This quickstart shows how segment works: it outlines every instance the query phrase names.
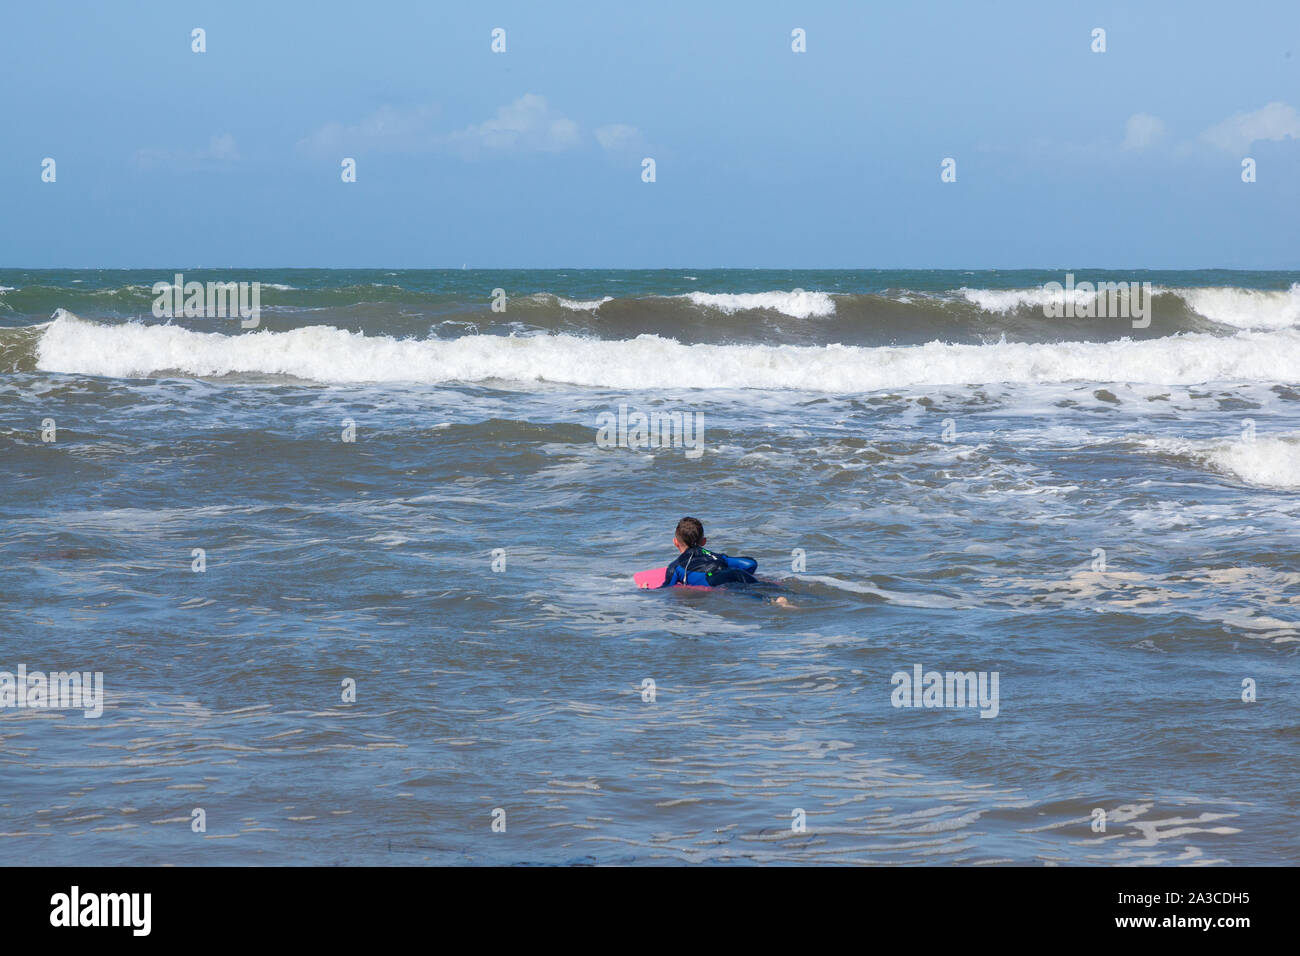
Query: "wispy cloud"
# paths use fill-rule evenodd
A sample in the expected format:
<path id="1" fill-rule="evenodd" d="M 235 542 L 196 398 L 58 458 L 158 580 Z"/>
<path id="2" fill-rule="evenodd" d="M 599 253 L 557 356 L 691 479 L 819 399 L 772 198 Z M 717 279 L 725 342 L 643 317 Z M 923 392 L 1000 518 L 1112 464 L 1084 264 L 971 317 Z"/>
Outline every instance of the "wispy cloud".
<path id="1" fill-rule="evenodd" d="M 557 152 L 573 148 L 580 144 L 581 138 L 578 124 L 554 111 L 542 96 L 530 93 L 499 109 L 494 117 L 450 134 L 447 142 L 467 157 L 484 153 L 523 152 Z"/>
<path id="2" fill-rule="evenodd" d="M 355 124 L 329 123 L 299 141 L 298 149 L 315 154 L 340 154 L 374 152 L 421 152 L 437 148 L 442 138 L 432 125 L 440 111 L 437 105 L 403 107 L 384 105 Z"/>
<path id="3" fill-rule="evenodd" d="M 439 110 L 437 106 L 399 107 L 385 105 L 356 123 L 330 122 L 299 140 L 298 149 L 317 155 L 343 156 L 370 152 L 452 152 L 468 160 L 487 155 L 557 153 L 591 146 L 592 136 L 601 149 L 613 153 L 640 149 L 644 138 L 637 127 L 626 124 L 609 124 L 585 133 L 579 123 L 557 111 L 540 94 L 528 93 L 497 109 L 493 117 L 448 133 L 435 128 Z"/>
<path id="4" fill-rule="evenodd" d="M 172 168 L 186 170 L 227 165 L 236 162 L 241 158 L 233 135 L 229 133 L 212 136 L 208 147 L 195 149 L 179 149 L 143 148 L 134 153 L 133 162 L 137 168 L 144 169 Z"/>
<path id="5" fill-rule="evenodd" d="M 613 124 L 595 128 L 594 134 L 601 147 L 606 151 L 613 152 L 636 149 L 642 142 L 642 136 L 640 131 L 637 127 L 625 124 Z"/>
<path id="6" fill-rule="evenodd" d="M 1247 150 L 1257 141 L 1268 140 L 1300 139 L 1300 117 L 1295 108 L 1282 102 L 1273 102 L 1255 111 L 1238 113 L 1206 130 L 1199 137 L 1201 141 L 1217 149 L 1237 153 Z"/>
<path id="7" fill-rule="evenodd" d="M 1125 137 L 1121 148 L 1127 150 L 1143 150 L 1151 147 L 1163 140 L 1166 130 L 1165 125 L 1159 117 L 1145 113 L 1136 113 L 1129 117 L 1126 124 Z"/>

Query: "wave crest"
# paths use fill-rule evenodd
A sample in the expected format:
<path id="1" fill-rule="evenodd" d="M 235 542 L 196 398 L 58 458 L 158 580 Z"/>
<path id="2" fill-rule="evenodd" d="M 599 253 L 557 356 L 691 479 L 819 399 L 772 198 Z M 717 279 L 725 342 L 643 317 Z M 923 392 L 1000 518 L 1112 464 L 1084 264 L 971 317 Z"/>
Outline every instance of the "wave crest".
<path id="1" fill-rule="evenodd" d="M 1271 437 L 1257 437 L 1251 440 L 1234 440 L 1148 439 L 1143 444 L 1148 450 L 1186 460 L 1215 472 L 1255 486 L 1284 490 L 1300 489 L 1300 434 Z"/>
<path id="2" fill-rule="evenodd" d="M 1300 368 L 1300 331 L 1242 332 L 1226 337 L 1195 333 L 1140 341 L 962 344 L 931 343 L 905 347 L 687 344 L 653 335 L 610 341 L 568 334 L 470 335 L 454 339 L 399 339 L 319 326 L 231 335 L 193 331 L 171 325 L 99 325 L 62 311 L 45 327 L 36 348 L 39 370 L 132 379 L 172 372 L 201 377 L 247 374 L 288 376 L 322 383 L 544 381 L 594 387 L 652 389 L 688 387 L 788 389 L 837 393 L 853 393 L 914 386 L 995 383 L 1127 382 L 1176 385 L 1223 381 L 1291 382 Z"/>
<path id="3" fill-rule="evenodd" d="M 759 293 L 718 293 L 690 292 L 685 297 L 695 305 L 718 310 L 728 315 L 747 310 L 771 310 L 795 318 L 821 317 L 834 314 L 836 310 L 835 302 L 830 294 L 822 292 L 795 290 L 790 292 L 774 291 Z"/>

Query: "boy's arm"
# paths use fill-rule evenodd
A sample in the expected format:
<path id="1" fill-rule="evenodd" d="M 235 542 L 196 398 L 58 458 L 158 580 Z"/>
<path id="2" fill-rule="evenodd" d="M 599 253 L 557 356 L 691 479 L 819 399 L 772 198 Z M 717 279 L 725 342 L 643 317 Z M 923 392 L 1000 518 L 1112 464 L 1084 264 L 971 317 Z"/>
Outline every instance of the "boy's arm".
<path id="1" fill-rule="evenodd" d="M 753 573 L 757 567 L 757 560 L 750 557 L 732 557 L 724 555 L 719 555 L 731 569 Z"/>
<path id="2" fill-rule="evenodd" d="M 660 587 L 667 587 L 671 586 L 675 583 L 675 579 L 679 565 L 680 557 L 669 564 L 665 570 L 665 577 L 663 582 Z"/>

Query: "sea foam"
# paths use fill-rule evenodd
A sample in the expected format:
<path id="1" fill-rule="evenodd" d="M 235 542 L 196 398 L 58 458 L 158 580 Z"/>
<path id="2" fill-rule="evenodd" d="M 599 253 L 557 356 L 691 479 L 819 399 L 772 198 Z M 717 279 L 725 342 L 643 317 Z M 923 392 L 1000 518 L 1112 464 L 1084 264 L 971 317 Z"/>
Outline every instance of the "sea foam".
<path id="1" fill-rule="evenodd" d="M 1300 283 L 1295 283 L 1287 290 L 1262 290 L 1231 287 L 1177 288 L 1154 287 L 1152 295 L 1175 295 L 1181 298 L 1191 311 L 1211 321 L 1236 328 L 1265 330 L 1286 328 L 1300 325 Z M 1040 309 L 1072 303 L 1076 307 L 1093 304 L 1097 293 L 1076 288 L 1057 290 L 1038 288 L 998 290 L 963 287 L 955 291 L 964 300 L 989 313 L 1004 314 L 1026 308 Z"/>
<path id="2" fill-rule="evenodd" d="M 1251 440 L 1193 439 L 1146 439 L 1143 444 L 1148 450 L 1187 459 L 1210 470 L 1259 487 L 1287 490 L 1300 488 L 1300 434 L 1279 436 L 1257 436 Z"/>
<path id="3" fill-rule="evenodd" d="M 1300 283 L 1295 283 L 1286 291 L 1215 287 L 1175 290 L 1193 311 L 1215 322 L 1243 329 L 1276 329 L 1300 325 Z"/>
<path id="4" fill-rule="evenodd" d="M 245 373 L 283 375 L 324 383 L 374 382 L 541 381 L 610 388 L 651 389 L 690 387 L 787 389 L 847 393 L 914 386 L 989 383 L 1052 383 L 1069 382 L 1185 384 L 1226 381 L 1288 382 L 1300 375 L 1300 332 L 1292 329 L 1218 336 L 1202 333 L 1139 341 L 1051 343 L 931 344 L 903 347 L 684 344 L 650 334 L 618 341 L 570 335 L 471 335 L 453 339 L 396 339 L 319 326 L 231 335 L 193 331 L 170 325 L 100 325 L 60 311 L 44 329 L 37 347 L 37 367 L 45 371 L 131 378 L 173 371 L 200 377 Z"/>
<path id="5" fill-rule="evenodd" d="M 685 297 L 698 306 L 717 309 L 727 314 L 749 310 L 771 310 L 796 318 L 822 317 L 835 314 L 835 304 L 831 295 L 821 292 L 796 290 L 790 292 L 778 291 L 734 294 L 694 292 L 688 293 Z"/>

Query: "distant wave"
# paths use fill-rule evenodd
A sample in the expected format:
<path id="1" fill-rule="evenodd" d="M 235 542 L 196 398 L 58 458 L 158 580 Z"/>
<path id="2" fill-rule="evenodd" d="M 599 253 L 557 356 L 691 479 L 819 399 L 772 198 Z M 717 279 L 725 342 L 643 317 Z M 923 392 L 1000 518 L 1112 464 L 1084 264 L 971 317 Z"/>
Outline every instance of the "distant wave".
<path id="1" fill-rule="evenodd" d="M 803 318 L 832 315 L 836 311 L 834 298 L 829 294 L 822 292 L 792 291 L 769 291 L 771 292 L 733 294 L 692 292 L 683 297 L 701 307 L 717 309 L 727 314 L 762 309 L 775 311 L 794 318 Z"/>
<path id="2" fill-rule="evenodd" d="M 586 300 L 577 300 L 547 293 L 540 293 L 527 297 L 530 302 L 541 305 L 557 304 L 563 309 L 571 311 L 596 311 L 603 305 L 614 300 L 613 296 L 605 296 L 598 299 Z"/>
<path id="3" fill-rule="evenodd" d="M 1128 317 L 1044 316 L 1045 306 L 1066 301 L 1082 307 L 1093 295 L 1077 290 L 1054 292 L 1042 288 L 1000 289 L 966 287 L 940 292 L 896 288 L 875 292 L 784 291 L 738 292 L 691 291 L 678 294 L 609 295 L 594 291 L 563 295 L 553 292 L 507 293 L 505 312 L 493 312 L 491 288 L 478 293 L 418 290 L 379 282 L 317 288 L 262 282 L 260 302 L 277 330 L 313 324 L 327 324 L 375 335 L 420 335 L 444 321 L 471 325 L 519 323 L 521 329 L 622 339 L 644 332 L 685 341 L 785 344 L 916 345 L 933 340 L 972 344 L 1003 336 L 1013 341 L 1048 342 L 1115 340 L 1128 336 L 1147 338 L 1187 332 L 1273 330 L 1300 327 L 1300 284 L 1269 290 L 1229 287 L 1153 288 L 1151 322 L 1136 330 Z M 151 316 L 155 297 L 147 285 L 137 283 L 101 288 L 31 285 L 0 287 L 0 317 L 30 321 L 60 309 L 109 321 Z"/>
<path id="4" fill-rule="evenodd" d="M 956 291 L 965 300 L 986 312 L 1004 314 L 1029 308 L 1039 310 L 1051 305 L 1069 303 L 1079 306 L 1096 300 L 1095 293 L 1085 292 L 1078 289 L 1051 291 L 1042 288 L 999 290 L 962 287 Z"/>
<path id="5" fill-rule="evenodd" d="M 1239 328 L 1270 329 L 1290 327 L 1300 324 L 1300 283 L 1295 283 L 1286 291 L 1259 290 L 1235 288 L 1202 288 L 1175 290 L 1193 311 L 1215 322 Z"/>
<path id="6" fill-rule="evenodd" d="M 606 296 L 599 299 L 586 301 L 572 300 L 556 296 L 557 299 L 562 308 L 577 311 L 592 311 L 598 309 L 607 302 L 613 301 L 613 297 Z"/>
<path id="7" fill-rule="evenodd" d="M 1142 443 L 1149 451 L 1173 456 L 1252 485 L 1283 490 L 1300 489 L 1300 434 L 1274 437 L 1256 436 L 1253 440 L 1231 439 L 1194 440 L 1190 439 L 1147 439 Z"/>
<path id="8" fill-rule="evenodd" d="M 686 341 L 747 341 L 779 343 L 843 342 L 852 345 L 885 345 L 931 341 L 978 342 L 1002 334 L 1018 341 L 1047 342 L 1162 336 L 1183 332 L 1287 329 L 1300 326 L 1300 283 L 1282 291 L 1209 286 L 1202 289 L 1153 289 L 1151 325 L 1137 332 L 1126 317 L 1044 316 L 1044 308 L 1054 303 L 1086 304 L 1093 296 L 1075 289 L 1058 293 L 1043 289 L 985 289 L 966 287 L 941 293 L 896 288 L 869 294 L 771 290 L 758 293 L 717 293 L 710 291 L 655 295 L 561 295 L 547 291 L 507 296 L 506 312 L 493 312 L 488 289 L 480 297 L 373 283 L 313 289 L 263 281 L 260 306 L 277 316 L 277 329 L 296 324 L 331 324 L 376 334 L 409 334 L 420 317 L 432 325 L 441 321 L 520 321 L 531 329 L 622 339 L 645 331 Z M 81 286 L 0 286 L 0 312 L 7 316 L 46 316 L 60 309 L 111 320 L 151 315 L 155 297 L 150 286 L 132 284 L 94 289 Z"/>
<path id="9" fill-rule="evenodd" d="M 320 326 L 232 335 L 194 331 L 171 325 L 101 325 L 61 311 L 41 332 L 35 347 L 35 366 L 41 370 L 122 378 L 147 377 L 170 371 L 200 377 L 246 374 L 282 375 L 324 383 L 542 381 L 599 387 L 645 389 L 692 387 L 787 389 L 848 393 L 922 385 L 993 383 L 1107 382 L 1189 384 L 1232 380 L 1287 382 L 1300 378 L 1300 331 L 1240 332 L 1231 336 L 1189 334 L 1137 341 L 956 345 L 937 342 L 909 347 L 684 344 L 652 334 L 613 341 L 569 334 L 469 335 L 455 339 L 397 339 Z"/>
<path id="10" fill-rule="evenodd" d="M 1242 329 L 1278 329 L 1300 325 L 1300 282 L 1285 290 L 1264 290 L 1224 287 L 1170 289 L 1156 286 L 1151 289 L 1152 297 L 1171 296 L 1179 298 L 1193 314 L 1219 324 Z M 1042 310 L 1049 306 L 1070 303 L 1076 306 L 1089 305 L 1097 300 L 1096 293 L 1077 289 L 1048 290 L 1041 287 L 1024 289 L 996 290 L 963 287 L 956 292 L 965 300 L 986 312 L 1002 315 L 1027 309 Z"/>

